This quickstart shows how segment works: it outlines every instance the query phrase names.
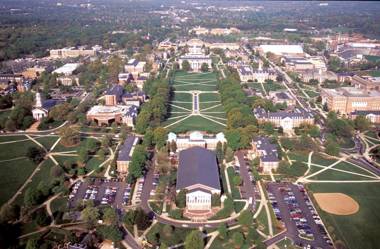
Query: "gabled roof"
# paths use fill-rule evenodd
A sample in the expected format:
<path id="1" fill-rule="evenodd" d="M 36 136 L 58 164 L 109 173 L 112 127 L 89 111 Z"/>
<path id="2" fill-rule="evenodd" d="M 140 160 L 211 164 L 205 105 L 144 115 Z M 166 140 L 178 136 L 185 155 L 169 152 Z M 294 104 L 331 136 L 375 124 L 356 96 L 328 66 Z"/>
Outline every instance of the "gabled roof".
<path id="1" fill-rule="evenodd" d="M 220 182 L 219 177 L 219 171 L 215 153 L 211 151 L 201 147 L 194 147 L 181 151 L 179 155 L 179 164 L 177 174 L 177 182 L 176 189 L 179 190 L 198 184 L 204 185 L 217 190 L 221 190 Z"/>
<path id="2" fill-rule="evenodd" d="M 58 104 L 62 103 L 61 102 L 60 100 L 54 99 L 49 99 L 44 101 L 43 100 L 42 107 L 43 109 L 48 110 L 49 110 Z"/>

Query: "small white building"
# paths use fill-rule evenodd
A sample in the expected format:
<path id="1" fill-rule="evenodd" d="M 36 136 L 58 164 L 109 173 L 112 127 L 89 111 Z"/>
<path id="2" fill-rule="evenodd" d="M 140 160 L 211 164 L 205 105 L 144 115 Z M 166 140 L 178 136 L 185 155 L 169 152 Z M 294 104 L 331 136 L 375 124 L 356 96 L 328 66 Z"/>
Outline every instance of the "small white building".
<path id="1" fill-rule="evenodd" d="M 55 99 L 43 100 L 39 92 L 37 92 L 36 95 L 36 101 L 35 105 L 32 110 L 32 114 L 34 119 L 38 121 L 45 117 L 47 117 L 50 109 L 59 103 L 60 101 Z"/>

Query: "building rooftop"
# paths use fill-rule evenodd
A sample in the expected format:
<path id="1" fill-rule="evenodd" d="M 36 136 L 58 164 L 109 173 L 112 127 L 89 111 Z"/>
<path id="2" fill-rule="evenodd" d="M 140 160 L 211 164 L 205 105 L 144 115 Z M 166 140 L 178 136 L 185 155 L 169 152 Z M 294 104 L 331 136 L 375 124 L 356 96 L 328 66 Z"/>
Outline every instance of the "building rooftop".
<path id="1" fill-rule="evenodd" d="M 216 156 L 214 152 L 201 147 L 193 147 L 185 150 L 182 150 L 179 154 L 179 164 L 177 174 L 177 182 L 176 189 L 179 190 L 198 184 L 201 184 L 206 186 L 217 190 L 221 190 L 220 182 L 219 177 L 219 171 Z"/>
<path id="2" fill-rule="evenodd" d="M 62 74 L 69 75 L 67 74 L 72 74 L 80 65 L 80 63 L 68 63 L 63 66 L 53 71 L 53 73 Z"/>
<path id="3" fill-rule="evenodd" d="M 340 87 L 342 88 L 330 89 L 323 89 L 324 91 L 330 95 L 336 96 L 354 97 L 380 97 L 380 92 L 375 90 L 369 91 L 364 90 L 353 87 Z"/>
<path id="4" fill-rule="evenodd" d="M 299 108 L 296 108 L 292 111 L 282 111 L 272 112 L 268 112 L 264 109 L 259 107 L 260 108 L 255 108 L 253 112 L 256 118 L 267 118 L 272 119 L 270 118 L 282 119 L 286 118 L 297 119 L 309 119 L 314 117 L 312 113 L 303 109 Z"/>
<path id="5" fill-rule="evenodd" d="M 130 136 L 128 136 L 125 140 L 119 151 L 117 161 L 130 161 L 133 152 L 132 149 L 139 141 L 139 138 L 132 135 Z"/>
<path id="6" fill-rule="evenodd" d="M 261 161 L 266 162 L 275 162 L 279 161 L 277 147 L 277 145 L 271 143 L 268 137 L 261 136 L 254 139 L 253 140 L 253 141 L 256 145 L 257 150 L 259 150 L 261 154 L 260 159 L 261 157 Z"/>

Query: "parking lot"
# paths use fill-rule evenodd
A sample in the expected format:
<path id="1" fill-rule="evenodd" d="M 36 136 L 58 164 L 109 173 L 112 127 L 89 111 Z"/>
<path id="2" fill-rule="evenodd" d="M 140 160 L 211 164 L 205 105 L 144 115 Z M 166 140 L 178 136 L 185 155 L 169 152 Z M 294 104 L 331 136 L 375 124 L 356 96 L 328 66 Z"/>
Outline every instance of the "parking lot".
<path id="1" fill-rule="evenodd" d="M 69 196 L 69 207 L 73 209 L 77 205 L 83 201 L 85 202 L 89 200 L 94 201 L 95 205 L 110 205 L 116 208 L 122 208 L 130 203 L 131 185 L 117 179 L 110 180 L 99 178 L 94 178 L 84 181 L 78 181 L 72 188 L 71 192 Z"/>
<path id="2" fill-rule="evenodd" d="M 279 221 L 283 222 L 287 230 L 288 237 L 292 238 L 295 244 L 307 248 L 332 248 L 333 245 L 318 214 L 308 196 L 303 186 L 290 183 L 269 183 L 267 188 L 268 192 L 268 197 L 276 216 Z"/>

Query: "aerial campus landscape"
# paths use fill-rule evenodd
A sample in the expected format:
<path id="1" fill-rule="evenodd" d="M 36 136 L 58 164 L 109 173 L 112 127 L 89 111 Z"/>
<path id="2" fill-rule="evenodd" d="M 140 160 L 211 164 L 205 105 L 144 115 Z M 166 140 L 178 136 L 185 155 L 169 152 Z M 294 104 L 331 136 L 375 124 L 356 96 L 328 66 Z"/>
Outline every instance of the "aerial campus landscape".
<path id="1" fill-rule="evenodd" d="M 340 1 L 292 1 L 68 0 L 1 0 L 0 8 L 0 248 L 30 249 L 157 248 L 184 249 L 263 248 L 380 249 L 380 63 L 380 3 Z"/>

